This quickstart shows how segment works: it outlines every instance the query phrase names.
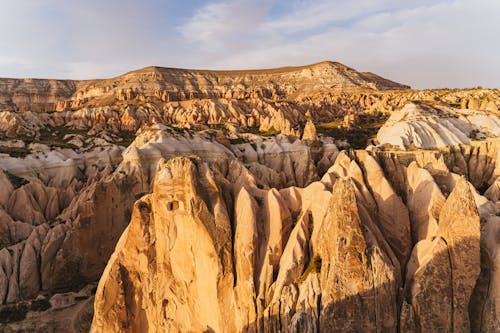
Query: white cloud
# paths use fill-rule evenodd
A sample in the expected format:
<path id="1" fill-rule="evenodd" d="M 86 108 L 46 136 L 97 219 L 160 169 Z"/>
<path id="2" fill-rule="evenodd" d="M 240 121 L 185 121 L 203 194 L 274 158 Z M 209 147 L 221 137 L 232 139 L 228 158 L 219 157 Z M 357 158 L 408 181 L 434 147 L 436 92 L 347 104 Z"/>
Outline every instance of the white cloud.
<path id="1" fill-rule="evenodd" d="M 264 23 L 274 1 L 270 0 L 256 0 L 252 1 L 244 0 L 236 0 L 232 1 L 227 1 L 210 3 L 197 11 L 192 18 L 178 29 L 186 42 L 200 50 L 204 56 L 214 55 L 216 57 L 220 57 L 220 53 L 230 54 L 239 50 L 258 47 L 259 42 L 267 36 L 262 36 L 259 32 L 259 26 Z"/>
<path id="2" fill-rule="evenodd" d="M 496 17 L 500 9 L 500 2 L 492 0 L 465 1 L 424 1 L 406 2 L 385 0 L 335 1 L 300 1 L 295 3 L 286 15 L 277 17 L 261 14 L 254 27 L 255 34 L 271 37 L 225 53 L 240 35 L 240 29 L 231 25 L 223 26 L 218 15 L 207 16 L 200 27 L 205 29 L 205 36 L 210 36 L 211 17 L 219 23 L 217 34 L 225 36 L 216 43 L 217 49 L 210 50 L 219 56 L 205 65 L 218 68 L 266 67 L 294 64 L 298 65 L 327 59 L 336 60 L 361 70 L 371 71 L 416 87 L 458 87 L 478 85 L 491 86 L 500 86 L 500 65 L 496 60 L 500 48 L 495 36 L 500 29 L 500 21 Z M 188 29 L 188 35 L 196 35 L 196 29 Z M 212 37 L 199 40 L 208 45 Z M 197 21 L 199 17 L 194 16 L 193 21 Z"/>
<path id="3" fill-rule="evenodd" d="M 132 0 L 108 0 L 104 1 L 94 0 L 81 1 L 75 0 L 21 0 L 17 1 L 0 0 L 0 71 L 0 76 L 15 75 L 45 77 L 80 78 L 106 77 L 119 74 L 126 70 L 130 70 L 150 65 L 162 60 L 163 65 L 181 58 L 179 53 L 183 51 L 182 46 L 172 50 L 170 46 L 177 43 L 176 36 L 167 34 L 161 35 L 154 30 L 155 24 L 166 24 L 159 21 L 155 7 Z M 163 7 L 168 6 L 169 1 L 163 1 Z M 24 61 L 14 61 L 21 58 Z"/>
<path id="4" fill-rule="evenodd" d="M 68 78 L 85 78 L 113 76 L 137 68 L 150 65 L 196 68 L 257 68 L 290 65 L 300 65 L 327 59 L 340 61 L 359 70 L 370 71 L 416 87 L 500 86 L 500 64 L 497 60 L 500 49 L 497 35 L 500 30 L 500 2 L 496 0 L 421 0 L 409 1 L 387 0 L 292 0 L 286 2 L 275 0 L 219 0 L 209 1 L 200 6 L 184 9 L 192 15 L 183 19 L 175 9 L 180 5 L 172 0 L 151 0 L 139 2 L 132 0 L 88 0 L 84 2 L 76 0 L 0 0 L 0 76 L 44 76 Z M 199 0 L 183 1 L 186 6 Z"/>

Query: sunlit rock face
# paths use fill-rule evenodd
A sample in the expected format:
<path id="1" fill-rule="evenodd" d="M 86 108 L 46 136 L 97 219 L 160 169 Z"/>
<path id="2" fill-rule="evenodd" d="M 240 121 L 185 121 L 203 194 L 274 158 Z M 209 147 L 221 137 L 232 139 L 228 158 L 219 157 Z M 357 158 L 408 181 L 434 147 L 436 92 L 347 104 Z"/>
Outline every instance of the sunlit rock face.
<path id="1" fill-rule="evenodd" d="M 456 145 L 459 144 L 468 144 L 473 140 L 500 137 L 500 119 L 497 113 L 463 109 L 457 109 L 441 106 L 434 106 L 430 104 L 420 103 L 409 103 L 400 110 L 393 112 L 388 120 L 378 133 L 377 138 L 381 145 L 387 144 L 398 147 L 402 149 L 412 149 L 419 148 L 430 149 Z"/>
<path id="2" fill-rule="evenodd" d="M 205 128 L 209 126 L 222 126 L 231 131 L 257 130 L 272 133 L 276 132 L 300 137 L 303 125 L 308 120 L 318 123 L 335 120 L 346 115 L 361 114 L 388 114 L 401 108 L 413 100 L 441 104 L 445 106 L 497 114 L 500 106 L 500 92 L 494 89 L 470 89 L 410 90 L 408 86 L 387 80 L 372 73 L 360 72 L 336 62 L 326 61 L 306 66 L 277 68 L 265 70 L 219 71 L 148 67 L 110 79 L 90 80 L 0 79 L 0 130 L 5 130 L 8 136 L 36 135 L 38 129 L 45 125 L 116 132 L 125 131 L 135 131 L 144 125 L 149 125 L 155 122 L 186 128 Z M 487 120 L 480 114 L 476 114 L 472 123 L 483 123 Z M 463 138 L 455 138 L 451 140 L 463 142 Z"/>
<path id="3" fill-rule="evenodd" d="M 92 332 L 204 331 L 211 330 L 218 332 L 253 331 L 279 332 L 354 331 L 422 332 L 440 329 L 465 332 L 480 326 L 483 332 L 495 332 L 497 319 L 495 291 L 485 287 L 496 279 L 494 257 L 499 244 L 486 231 L 498 222 L 498 208 L 475 190 L 471 183 L 443 166 L 438 174 L 432 167 L 438 160 L 421 166 L 418 153 L 403 162 L 391 158 L 402 184 L 393 183 L 386 175 L 390 170 L 380 166 L 389 164 L 388 155 L 355 151 L 350 154 L 341 153 L 322 179 L 304 188 L 259 189 L 253 176 L 239 162 L 232 160 L 222 164 L 187 158 L 177 158 L 159 162 L 151 193 L 136 201 L 130 225 L 123 234 L 101 279 L 96 295 Z M 443 192 L 446 177 L 449 192 Z"/>
<path id="4" fill-rule="evenodd" d="M 434 90 L 417 91 L 369 73 L 361 73 L 337 63 L 325 62 L 315 65 L 255 71 L 199 71 L 150 67 L 111 79 L 85 81 L 0 79 L 0 331 L 137 332 L 266 332 L 371 331 L 397 332 L 456 331 L 499 332 L 498 294 L 500 199 L 499 91 L 494 89 Z"/>
<path id="5" fill-rule="evenodd" d="M 191 156 L 196 155 L 217 165 L 233 161 L 229 171 L 244 170 L 244 178 L 251 180 L 257 189 L 282 188 L 293 185 L 305 186 L 318 179 L 318 169 L 325 169 L 329 162 L 335 160 L 338 150 L 333 143 L 317 141 L 313 148 L 308 142 L 282 136 L 265 138 L 249 134 L 247 138 L 232 145 L 216 131 L 194 132 L 177 130 L 158 124 L 142 129 L 127 150 L 111 142 L 101 146 L 88 147 L 85 151 L 44 147 L 23 157 L 0 156 L 0 181 L 4 190 L 0 193 L 1 262 L 2 268 L 0 275 L 0 299 L 6 310 L 25 303 L 30 308 L 31 301 L 43 296 L 44 302 L 57 293 L 76 292 L 88 285 L 94 284 L 99 280 L 120 236 L 129 223 L 135 201 L 145 193 L 151 192 L 159 161 L 180 155 Z M 24 319 L 22 326 L 8 326 L 14 329 L 28 329 L 33 322 Z M 87 302 L 85 310 L 79 313 L 88 317 L 88 310 L 92 308 L 92 302 Z M 48 327 L 58 327 L 64 324 L 57 318 L 57 323 L 49 322 Z M 77 304 L 67 308 L 71 312 L 81 305 Z M 87 317 L 87 327 L 91 324 Z"/>

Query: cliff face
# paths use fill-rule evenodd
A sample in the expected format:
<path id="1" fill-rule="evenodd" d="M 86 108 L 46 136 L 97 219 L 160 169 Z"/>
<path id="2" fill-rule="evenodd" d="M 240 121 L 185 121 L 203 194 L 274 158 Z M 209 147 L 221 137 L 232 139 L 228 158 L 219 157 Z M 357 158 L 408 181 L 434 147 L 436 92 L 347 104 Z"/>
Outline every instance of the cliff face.
<path id="1" fill-rule="evenodd" d="M 92 332 L 204 331 L 229 332 L 258 331 L 275 332 L 357 331 L 422 332 L 438 330 L 468 332 L 474 326 L 484 332 L 494 332 L 499 318 L 497 312 L 483 309 L 497 308 L 495 291 L 484 287 L 496 280 L 495 264 L 488 259 L 499 245 L 496 241 L 483 242 L 485 227 L 499 222 L 494 204 L 478 194 L 467 180 L 449 172 L 445 165 L 437 173 L 438 160 L 420 166 L 416 155 L 409 160 L 357 151 L 352 155 L 341 153 L 334 164 L 321 180 L 306 187 L 263 190 L 256 187 L 253 177 L 235 162 L 209 163 L 198 159 L 176 158 L 158 163 L 152 193 L 136 201 L 130 224 L 122 236 L 102 276 L 96 295 Z M 385 177 L 392 172 L 379 166 L 390 163 L 403 182 L 398 184 Z M 494 210 L 484 210 L 485 204 Z M 485 280 L 478 279 L 481 271 Z"/>
<path id="2" fill-rule="evenodd" d="M 80 81 L 29 79 L 0 79 L 0 127 L 11 127 L 11 136 L 27 134 L 34 136 L 37 132 L 23 127 L 23 122 L 40 122 L 47 125 L 83 129 L 91 128 L 116 132 L 137 130 L 143 125 L 150 125 L 155 122 L 187 128 L 205 128 L 217 125 L 225 127 L 230 131 L 251 129 L 263 132 L 275 131 L 300 137 L 301 126 L 310 118 L 315 122 L 329 122 L 347 114 L 386 113 L 399 109 L 412 100 L 440 101 L 448 106 L 491 111 L 499 110 L 500 100 L 499 91 L 483 89 L 415 91 L 406 86 L 393 82 L 370 73 L 361 73 L 341 64 L 333 62 L 323 62 L 314 65 L 263 70 L 237 71 L 210 71 L 149 67 L 109 79 Z"/>
<path id="3" fill-rule="evenodd" d="M 150 67 L 107 80 L 77 81 L 0 79 L 0 331 L 51 331 L 88 332 L 93 318 L 93 332 L 201 331 L 238 332 L 397 331 L 401 332 L 452 331 L 497 332 L 500 315 L 498 311 L 500 196 L 499 91 L 492 89 L 438 90 L 415 91 L 368 73 L 360 73 L 340 64 L 327 62 L 309 66 L 249 71 L 202 71 Z M 349 144 L 367 149 L 349 150 Z"/>
<path id="4" fill-rule="evenodd" d="M 134 201 L 145 193 L 151 192 L 158 161 L 181 155 L 191 156 L 196 155 L 207 161 L 223 163 L 228 160 L 241 161 L 232 165 L 244 169 L 247 177 L 254 182 L 254 187 L 267 188 L 271 187 L 281 188 L 295 185 L 304 186 L 318 179 L 318 170 L 323 169 L 337 156 L 338 151 L 334 144 L 318 141 L 313 149 L 305 142 L 284 137 L 264 138 L 257 136 L 249 136 L 248 141 L 231 144 L 227 138 L 217 136 L 217 131 L 203 133 L 183 132 L 161 125 L 155 125 L 140 132 L 134 142 L 126 149 L 111 145 L 94 147 L 82 154 L 69 149 L 42 150 L 22 158 L 18 158 L 2 155 L 0 159 L 0 184 L 3 189 L 0 193 L 0 263 L 0 307 L 34 299 L 41 295 L 50 297 L 55 293 L 77 291 L 84 286 L 98 281 L 119 237 L 129 222 Z"/>
<path id="5" fill-rule="evenodd" d="M 114 131 L 135 131 L 143 125 L 149 125 L 156 122 L 184 127 L 206 128 L 206 125 L 222 125 L 231 130 L 242 128 L 255 128 L 263 132 L 276 131 L 300 137 L 300 124 L 305 120 L 304 113 L 309 109 L 319 116 L 328 118 L 346 111 L 340 110 L 341 104 L 334 100 L 327 103 L 335 109 L 311 104 L 309 100 L 312 96 L 316 102 L 321 102 L 324 96 L 334 92 L 359 91 L 376 92 L 391 89 L 407 89 L 408 87 L 371 74 L 361 73 L 341 64 L 332 62 L 323 62 L 314 65 L 299 67 L 289 67 L 265 70 L 229 71 L 191 70 L 155 67 L 148 67 L 110 79 L 81 81 L 30 79 L 0 79 L 0 128 L 4 127 L 10 137 L 22 135 L 36 136 L 37 130 L 24 124 L 33 122 L 81 129 L 94 128 Z"/>
<path id="6" fill-rule="evenodd" d="M 362 89 L 374 90 L 403 89 L 408 87 L 369 73 L 361 73 L 339 63 L 331 62 L 323 62 L 314 65 L 299 67 L 288 67 L 265 70 L 227 71 L 192 70 L 156 67 L 149 67 L 128 73 L 112 79 L 79 81 L 69 80 L 19 79 L 0 79 L 0 104 L 2 108 L 23 111 L 43 112 L 52 111 L 61 111 L 66 108 L 109 105 L 113 102 L 132 100 L 159 102 L 182 101 L 192 99 L 230 98 L 238 99 L 279 97 L 285 99 L 291 99 L 308 96 L 313 93 L 333 91 Z"/>

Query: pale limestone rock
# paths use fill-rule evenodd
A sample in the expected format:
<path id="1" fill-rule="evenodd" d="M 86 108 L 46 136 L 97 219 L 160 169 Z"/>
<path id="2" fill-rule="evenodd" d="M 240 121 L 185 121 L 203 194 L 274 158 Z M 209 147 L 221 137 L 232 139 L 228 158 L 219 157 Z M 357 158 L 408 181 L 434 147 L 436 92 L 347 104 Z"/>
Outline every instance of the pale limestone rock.
<path id="1" fill-rule="evenodd" d="M 209 327 L 216 331 L 229 330 L 233 322 L 226 310 L 230 303 L 233 276 L 229 254 L 231 249 L 228 220 L 216 185 L 213 181 L 209 169 L 202 165 L 195 165 L 190 159 L 172 159 L 168 164 L 160 163 L 153 190 L 153 195 L 136 203 L 132 221 L 117 247 L 116 255 L 111 261 L 104 273 L 105 279 L 109 285 L 99 285 L 97 296 L 106 293 L 106 298 L 96 302 L 95 308 L 98 313 L 102 311 L 107 318 L 116 318 L 111 321 L 95 318 L 93 327 L 95 331 L 107 330 L 122 331 L 144 331 L 156 327 L 169 330 L 203 330 Z M 165 279 L 147 279 L 148 272 L 160 276 L 170 276 Z M 155 304 L 163 304 L 162 314 L 156 315 Z M 162 265 L 157 268 L 151 265 L 152 259 Z M 139 286 L 137 279 L 141 274 L 145 280 Z M 130 321 L 134 324 L 127 329 L 124 325 Z M 168 238 L 154 238 L 160 235 L 169 235 Z M 120 308 L 121 304 L 129 304 L 126 309 Z M 199 191 L 204 190 L 201 200 Z M 130 261 L 132 255 L 138 259 Z M 150 289 L 153 294 L 147 297 Z M 154 243 L 153 252 L 149 250 Z M 175 317 L 175 321 L 166 320 Z M 190 280 L 194 283 L 184 284 Z M 195 313 L 190 309 L 198 309 Z M 132 321 L 128 318 L 138 318 Z M 186 248 L 192 249 L 186 252 Z"/>
<path id="2" fill-rule="evenodd" d="M 415 330 L 407 332 L 430 332 L 438 329 L 447 332 L 453 332 L 452 323 L 453 310 L 452 306 L 453 294 L 451 270 L 446 244 L 442 238 L 438 237 L 433 240 L 435 241 L 425 240 L 419 241 L 413 251 L 410 263 L 414 261 L 418 267 L 414 272 L 409 263 L 408 271 L 413 273 L 410 281 L 407 277 L 407 284 L 412 283 L 408 287 L 409 298 L 406 300 L 411 304 L 406 306 L 405 311 L 410 314 L 404 317 L 400 324 L 401 327 L 414 328 Z"/>
<path id="3" fill-rule="evenodd" d="M 34 229 L 26 241 L 20 261 L 19 274 L 19 281 L 21 296 L 22 299 L 28 299 L 36 297 L 41 288 L 40 264 L 38 258 L 40 258 L 40 253 L 43 242 L 49 228 L 47 224 L 42 224 Z"/>
<path id="4" fill-rule="evenodd" d="M 258 247 L 257 214 L 257 203 L 243 186 L 239 192 L 235 204 L 235 218 L 234 256 L 237 281 L 235 293 L 235 302 L 240 305 L 241 311 L 236 313 L 243 316 L 237 320 L 238 325 L 236 330 L 241 331 L 250 323 L 257 321 L 256 304 L 256 274 Z"/>
<path id="5" fill-rule="evenodd" d="M 328 193 L 329 186 L 339 187 L 339 177 L 349 183 L 355 199 L 357 220 L 366 251 L 364 255 L 371 266 L 360 264 L 358 271 L 367 274 L 368 285 L 364 287 L 368 299 L 376 299 L 366 318 L 359 321 L 360 325 L 392 331 L 396 330 L 398 289 L 404 286 L 399 276 L 400 264 L 386 240 L 387 235 L 379 229 L 380 218 L 377 207 L 381 203 L 372 197 L 379 193 L 395 193 L 377 168 L 375 159 L 358 153 L 359 165 L 343 152 L 328 173 L 336 175 L 324 177 L 325 183 L 316 182 L 303 189 L 262 190 L 255 187 L 257 183 L 240 164 L 186 162 L 182 159 L 167 163 L 167 167 L 161 166 L 156 174 L 153 198 L 163 193 L 172 193 L 161 198 L 162 204 L 145 206 L 157 220 L 153 227 L 126 232 L 122 238 L 124 242 L 135 234 L 135 242 L 149 256 L 146 262 L 161 262 L 172 270 L 162 273 L 146 266 L 128 266 L 125 281 L 120 269 L 105 274 L 102 283 L 110 284 L 109 290 L 116 290 L 124 296 L 111 296 L 119 304 L 124 304 L 120 297 L 125 297 L 124 285 L 133 285 L 134 290 L 171 290 L 166 298 L 170 305 L 181 297 L 186 303 L 170 317 L 174 319 L 166 324 L 152 324 L 154 328 L 163 325 L 170 330 L 211 326 L 223 332 L 229 329 L 274 331 L 281 327 L 288 327 L 289 331 L 315 330 L 320 317 L 317 306 L 321 301 L 321 309 L 328 309 L 329 294 L 341 291 L 319 280 L 315 288 L 316 272 L 301 273 L 313 258 L 330 245 L 332 239 L 340 236 L 331 236 L 323 230 L 330 224 L 325 215 L 339 214 L 339 210 L 332 210 L 327 203 L 337 195 Z M 198 281 L 195 265 L 184 264 L 197 259 L 180 248 L 192 248 L 193 238 L 197 239 L 197 245 L 204 239 L 215 250 L 220 239 L 231 239 L 229 231 L 212 233 L 220 237 L 204 236 L 198 240 L 196 230 L 181 232 L 193 236 L 181 242 L 179 225 L 174 229 L 165 229 L 165 219 L 158 216 L 168 216 L 169 209 L 184 207 L 181 192 L 167 190 L 156 183 L 163 178 L 163 183 L 192 184 L 196 178 L 197 190 L 188 190 L 193 185 L 183 185 L 183 193 L 192 193 L 194 199 L 199 194 L 209 211 L 198 210 L 199 222 L 208 221 L 206 232 L 210 235 L 215 228 L 211 216 L 218 214 L 220 221 L 228 221 L 230 214 L 234 214 L 233 230 L 235 243 L 231 249 L 222 250 L 235 264 L 234 270 L 225 270 L 219 278 L 211 278 L 204 282 L 204 290 L 219 290 L 235 274 L 235 288 L 224 289 L 223 296 L 205 297 L 211 300 L 209 313 L 215 318 L 226 312 L 230 318 L 222 322 L 210 321 L 200 314 L 188 315 L 193 307 L 200 309 L 196 301 L 189 301 L 189 296 L 200 291 L 185 291 L 177 282 L 174 290 L 164 284 L 168 281 Z M 418 243 L 406 268 L 408 297 L 401 310 L 401 329 L 409 331 L 417 325 L 419 318 L 433 314 L 426 309 L 425 299 L 433 299 L 445 309 L 450 306 L 451 296 L 446 296 L 446 287 L 452 283 L 445 279 L 439 283 L 440 293 L 433 298 L 425 293 L 414 291 L 415 279 L 424 285 L 431 283 L 435 269 L 429 263 L 440 262 L 442 235 L 436 234 L 436 240 L 424 239 Z M 132 317 L 135 330 L 147 330 L 145 324 L 157 323 L 151 317 L 160 302 L 156 301 L 146 306 L 144 312 L 129 307 L 131 312 L 102 312 L 98 306 L 94 322 L 126 323 Z M 424 195 L 417 189 L 422 182 L 432 180 L 430 174 L 413 163 L 406 172 L 404 167 L 399 171 L 404 179 L 401 184 L 406 199 Z M 138 246 L 119 245 L 109 265 L 119 267 L 132 258 L 141 258 L 140 254 L 126 252 Z M 157 245 L 150 245 L 157 238 L 166 239 L 177 238 L 174 248 L 177 252 L 159 256 Z M 151 280 L 163 283 L 162 287 L 138 285 L 138 274 L 142 274 L 141 281 Z M 432 317 L 428 322 L 429 327 L 444 324 L 441 317 Z M 440 265 L 440 271 L 451 280 L 451 268 Z M 364 305 L 354 299 L 344 311 Z M 484 206 L 485 202 L 474 194 L 472 203 Z M 151 224 L 142 217 L 130 226 Z M 461 297 L 470 297 L 473 288 L 468 285 Z M 418 160 L 442 163 L 435 159 L 422 156 Z M 304 223 L 304 216 L 310 217 L 308 229 Z M 225 191 L 235 191 L 232 199 Z M 322 261 L 321 276 L 325 267 L 324 257 Z M 342 311 L 344 302 L 339 302 L 338 309 Z M 231 205 L 235 205 L 234 213 L 229 213 Z M 348 201 L 341 194 L 339 202 Z M 98 296 L 99 302 L 106 302 L 104 297 Z M 196 300 L 208 294 L 197 294 Z M 449 188 L 456 188 L 454 179 Z M 116 325 L 113 330 L 124 331 Z M 332 322 L 326 314 L 323 319 Z M 346 326 L 346 320 L 337 324 Z M 206 259 L 205 263 L 211 263 L 213 259 Z M 434 200 L 427 205 L 433 208 Z M 216 255 L 221 262 L 224 256 Z M 431 193 L 437 190 L 433 184 Z M 350 293 L 350 287 L 343 292 Z"/>
<path id="6" fill-rule="evenodd" d="M 409 149 L 420 148 L 429 149 L 455 145 L 460 144 L 469 144 L 473 135 L 473 130 L 477 134 L 482 133 L 487 137 L 491 137 L 496 138 L 500 137 L 500 120 L 497 116 L 487 113 L 479 111 L 465 110 L 454 109 L 442 106 L 438 107 L 422 103 L 409 103 L 402 109 L 392 113 L 388 120 L 379 131 L 377 135 L 377 139 L 381 145 L 387 144 L 399 147 L 401 149 Z"/>
<path id="7" fill-rule="evenodd" d="M 411 243 L 409 213 L 401 198 L 396 194 L 388 180 L 386 179 L 382 169 L 374 158 L 367 154 L 359 154 L 358 157 L 363 166 L 366 183 L 372 194 L 377 207 L 378 215 L 377 220 L 380 230 L 393 250 L 399 261 L 402 266 L 407 262 L 410 254 Z"/>
<path id="8" fill-rule="evenodd" d="M 276 285 L 274 289 L 274 296 L 273 301 L 278 301 L 277 296 L 281 294 L 283 288 L 288 285 L 299 279 L 306 266 L 307 262 L 314 259 L 308 256 L 310 235 L 312 228 L 309 212 L 305 212 L 300 217 L 291 233 L 286 246 L 280 259 L 279 266 L 279 271 L 276 280 Z"/>
<path id="9" fill-rule="evenodd" d="M 446 134 L 452 143 L 462 132 L 475 135 L 476 139 L 495 135 L 498 127 L 494 105 L 498 104 L 498 90 L 381 91 L 387 88 L 404 88 L 369 73 L 360 73 L 336 63 L 256 72 L 215 72 L 149 68 L 109 80 L 75 81 L 0 79 L 0 108 L 10 110 L 0 116 L 0 132 L 10 135 L 38 136 L 52 126 L 65 126 L 63 131 L 79 129 L 88 134 L 64 135 L 63 142 L 77 144 L 78 149 L 55 149 L 46 144 L 0 145 L 2 149 L 25 148 L 32 152 L 23 159 L 1 154 L 0 167 L 30 183 L 21 186 L 0 171 L 0 303 L 33 297 L 38 291 L 49 295 L 60 289 L 75 290 L 99 277 L 131 215 L 133 202 L 145 193 L 154 192 L 137 203 L 126 239 L 110 264 L 118 264 L 104 274 L 109 290 L 119 309 L 104 320 L 116 331 L 155 331 L 159 327 L 168 331 L 318 331 L 324 293 L 334 292 L 319 279 L 324 272 L 307 271 L 320 249 L 335 245 L 336 234 L 324 240 L 323 227 L 336 182 L 352 181 L 359 224 L 353 235 L 362 235 L 366 252 L 357 268 L 346 265 L 346 271 L 362 272 L 366 279 L 360 284 L 378 286 L 367 291 L 372 305 L 360 324 L 394 332 L 394 310 L 401 305 L 397 293 L 404 285 L 399 275 L 412 248 L 408 226 L 408 210 L 416 249 L 406 268 L 409 277 L 424 276 L 423 286 L 444 288 L 441 281 L 433 284 L 433 267 L 417 270 L 426 260 L 440 262 L 439 216 L 441 201 L 453 190 L 458 177 L 449 170 L 465 176 L 486 198 L 473 191 L 474 202 L 482 219 L 482 271 L 474 293 L 477 307 L 485 310 L 471 319 L 473 330 L 496 331 L 496 288 L 486 289 L 497 280 L 495 231 L 497 210 L 495 184 L 500 174 L 499 145 L 490 139 L 437 151 L 401 153 L 378 150 L 342 153 L 336 164 L 338 149 L 323 136 L 320 140 L 307 129 L 303 141 L 296 139 L 305 120 L 320 124 L 344 114 L 393 112 L 413 100 L 434 101 L 449 105 L 475 103 L 488 112 L 447 110 L 430 101 L 431 112 L 446 112 L 419 119 L 434 137 Z M 203 160 L 190 163 L 172 163 L 173 176 L 154 189 L 158 161 L 179 155 L 199 155 Z M 402 301 L 401 314 L 402 330 L 415 331 L 422 307 L 416 312 L 410 297 Z M 122 165 L 122 148 L 109 144 L 128 141 L 119 137 L 142 127 L 136 140 L 124 153 Z M 190 199 L 166 201 L 159 196 L 181 187 Z M 266 138 L 244 133 L 247 127 L 285 134 Z M 184 202 L 183 215 L 170 219 L 169 209 L 177 206 L 173 201 Z M 52 299 L 59 305 L 73 304 L 71 292 Z M 454 119 L 466 118 L 480 133 L 472 132 Z M 354 313 L 367 302 L 363 299 L 344 309 Z M 446 313 L 450 297 L 436 300 Z M 460 301 L 470 293 L 470 283 L 464 283 Z M 421 301 L 442 295 L 413 294 Z M 228 129 L 234 139 L 243 143 L 233 144 L 222 132 Z M 407 135 L 422 136 L 418 128 Z M 350 283 L 342 292 L 351 295 Z M 176 125 L 176 130 L 159 124 Z M 75 328 L 72 318 L 68 330 Z M 183 132 L 179 127 L 195 129 Z M 335 258 L 337 264 L 346 258 Z"/>
<path id="10" fill-rule="evenodd" d="M 436 236 L 438 229 L 438 220 L 440 211 L 446 200 L 430 173 L 426 170 L 419 167 L 416 162 L 412 162 L 407 169 L 408 189 L 406 194 L 407 204 L 410 214 L 411 226 L 413 242 L 416 243 L 425 239 L 432 239 Z"/>

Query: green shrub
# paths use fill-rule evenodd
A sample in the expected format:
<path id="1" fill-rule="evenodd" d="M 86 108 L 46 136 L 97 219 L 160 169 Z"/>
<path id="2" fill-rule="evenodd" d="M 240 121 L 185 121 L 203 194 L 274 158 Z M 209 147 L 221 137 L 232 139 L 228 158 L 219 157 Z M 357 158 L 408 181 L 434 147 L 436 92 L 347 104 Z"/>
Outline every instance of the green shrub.
<path id="1" fill-rule="evenodd" d="M 316 255 L 309 261 L 309 262 L 307 267 L 300 278 L 298 280 L 299 284 L 300 283 L 306 280 L 308 275 L 311 273 L 320 273 L 322 264 L 322 260 L 320 256 Z"/>
<path id="2" fill-rule="evenodd" d="M 262 133 L 261 135 L 266 137 L 273 136 L 277 135 L 281 133 L 282 132 L 276 129 L 272 126 L 273 127 L 270 127 L 267 131 Z"/>

